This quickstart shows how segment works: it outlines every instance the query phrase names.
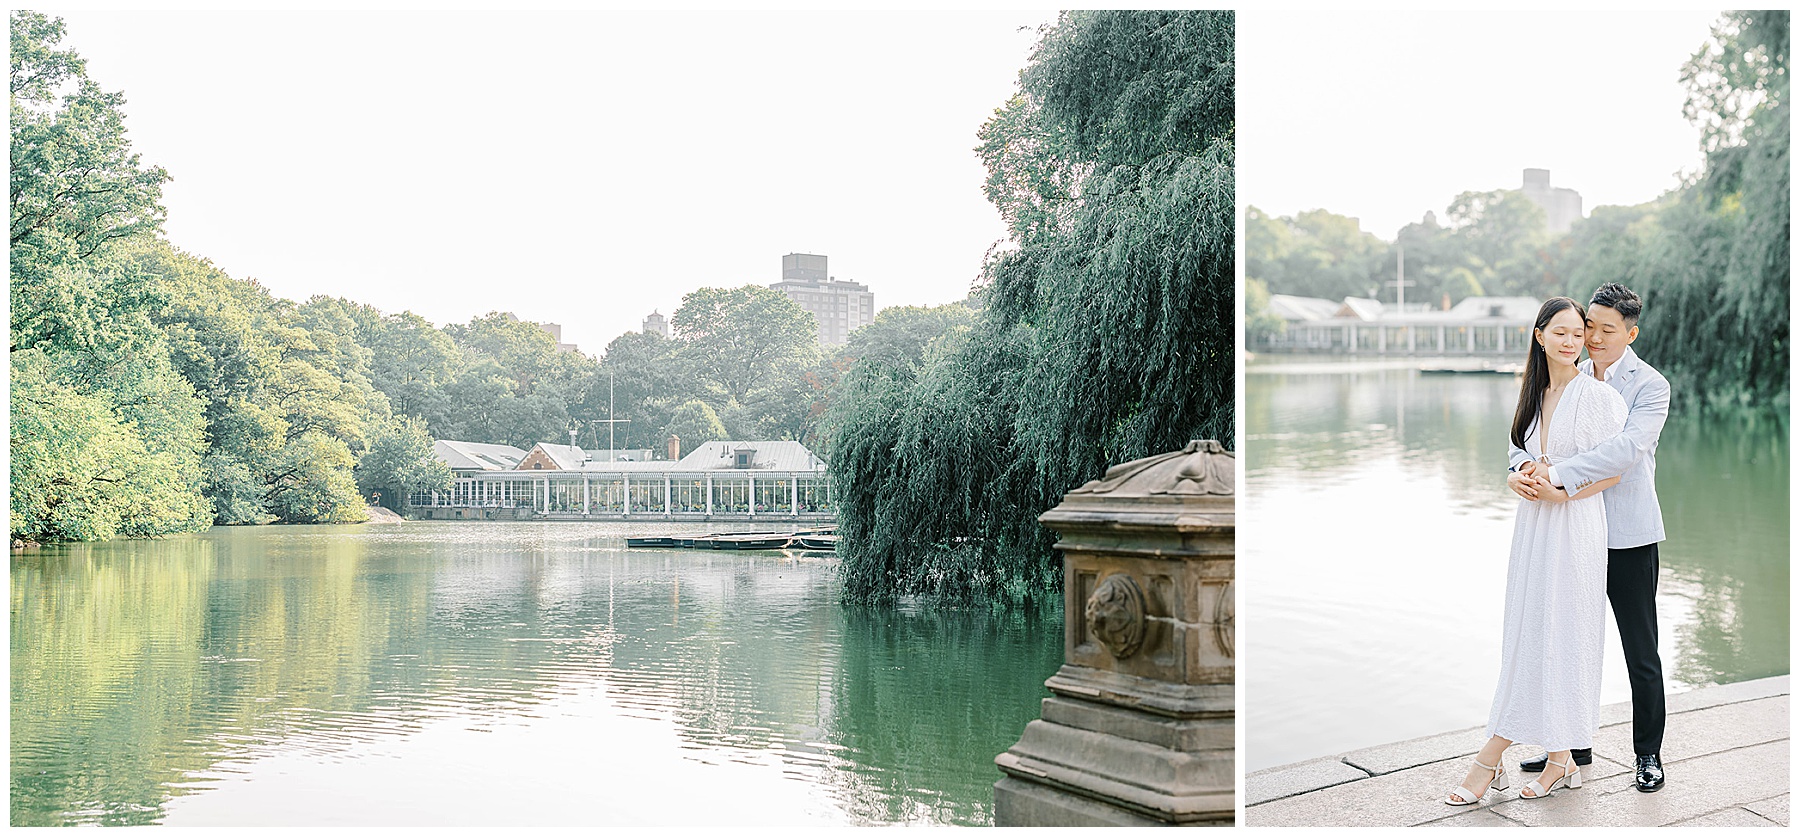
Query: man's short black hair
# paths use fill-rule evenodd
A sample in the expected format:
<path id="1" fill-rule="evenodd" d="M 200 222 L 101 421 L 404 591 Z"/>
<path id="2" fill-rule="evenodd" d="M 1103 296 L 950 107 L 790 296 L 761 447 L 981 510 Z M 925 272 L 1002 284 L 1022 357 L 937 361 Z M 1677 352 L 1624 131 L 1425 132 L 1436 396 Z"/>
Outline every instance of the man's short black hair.
<path id="1" fill-rule="evenodd" d="M 1597 305 L 1608 307 L 1617 312 L 1629 327 L 1635 325 L 1642 313 L 1642 300 L 1636 293 L 1618 283 L 1607 283 L 1596 290 L 1589 303 L 1590 308 Z"/>

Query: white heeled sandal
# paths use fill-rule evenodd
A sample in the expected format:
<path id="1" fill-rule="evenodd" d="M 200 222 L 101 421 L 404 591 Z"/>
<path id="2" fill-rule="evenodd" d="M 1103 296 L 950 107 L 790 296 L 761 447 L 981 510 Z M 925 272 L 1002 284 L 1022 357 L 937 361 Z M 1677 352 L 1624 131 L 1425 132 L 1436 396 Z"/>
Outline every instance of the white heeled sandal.
<path id="1" fill-rule="evenodd" d="M 1475 759 L 1475 766 L 1493 773 L 1494 777 L 1485 790 L 1479 794 L 1460 786 L 1454 789 L 1451 795 L 1443 799 L 1444 803 L 1453 806 L 1463 806 L 1476 804 L 1489 793 L 1498 790 L 1507 790 L 1509 783 L 1502 765 L 1486 765 Z"/>
<path id="2" fill-rule="evenodd" d="M 1582 780 L 1579 766 L 1574 764 L 1572 758 L 1564 761 L 1547 761 L 1547 764 L 1554 764 L 1564 769 L 1564 774 L 1553 782 L 1547 789 L 1538 781 L 1534 780 L 1527 785 L 1520 795 L 1520 799 L 1538 799 L 1546 797 L 1559 787 L 1581 788 Z"/>

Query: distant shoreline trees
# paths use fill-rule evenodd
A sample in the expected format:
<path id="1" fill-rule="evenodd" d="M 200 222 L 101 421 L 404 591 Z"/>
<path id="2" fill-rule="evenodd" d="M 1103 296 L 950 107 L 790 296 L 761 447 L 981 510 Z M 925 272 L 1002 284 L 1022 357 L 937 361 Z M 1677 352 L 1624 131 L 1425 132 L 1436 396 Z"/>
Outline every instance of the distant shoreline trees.
<path id="1" fill-rule="evenodd" d="M 675 313 L 676 339 L 634 333 L 619 337 L 602 360 L 563 350 L 538 326 L 498 311 L 439 329 L 410 311 L 392 315 L 350 300 L 318 296 L 299 304 L 275 297 L 253 280 L 238 279 L 161 239 L 163 169 L 142 164 L 125 131 L 122 95 L 100 90 L 75 52 L 60 48 L 62 21 L 20 10 L 11 14 L 11 536 L 25 541 L 98 540 L 192 532 L 217 524 L 358 522 L 371 496 L 395 507 L 410 493 L 448 487 L 453 475 L 431 452 L 434 437 L 519 445 L 565 440 L 570 430 L 598 445 L 597 419 L 629 418 L 616 435 L 622 446 L 659 449 L 670 430 L 681 430 L 689 448 L 709 438 L 806 439 L 815 433 L 844 357 L 817 347 L 814 317 L 780 293 L 760 286 L 695 291 Z M 618 383 L 618 417 L 609 410 L 608 383 Z"/>

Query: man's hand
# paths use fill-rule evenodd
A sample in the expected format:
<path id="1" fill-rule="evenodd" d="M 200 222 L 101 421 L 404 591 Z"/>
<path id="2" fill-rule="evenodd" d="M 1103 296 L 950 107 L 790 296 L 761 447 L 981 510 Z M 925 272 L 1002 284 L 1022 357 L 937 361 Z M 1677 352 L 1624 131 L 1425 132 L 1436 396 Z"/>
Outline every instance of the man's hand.
<path id="1" fill-rule="evenodd" d="M 1527 462 L 1519 471 L 1509 472 L 1507 484 L 1510 489 L 1526 500 L 1538 500 L 1537 480 L 1529 475 L 1528 468 L 1535 463 Z"/>
<path id="2" fill-rule="evenodd" d="M 1552 503 L 1561 503 L 1569 500 L 1569 495 L 1562 489 L 1552 485 L 1547 478 L 1540 476 L 1534 478 L 1537 499 Z"/>
<path id="3" fill-rule="evenodd" d="M 1528 459 L 1518 467 L 1517 472 L 1526 476 L 1531 476 L 1535 474 L 1542 464 L 1535 460 Z"/>

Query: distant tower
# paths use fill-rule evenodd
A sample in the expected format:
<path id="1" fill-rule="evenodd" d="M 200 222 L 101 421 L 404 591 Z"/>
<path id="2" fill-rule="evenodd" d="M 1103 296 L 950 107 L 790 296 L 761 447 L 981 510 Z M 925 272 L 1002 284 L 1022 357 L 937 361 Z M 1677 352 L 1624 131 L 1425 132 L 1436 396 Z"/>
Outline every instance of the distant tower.
<path id="1" fill-rule="evenodd" d="M 1550 170 L 1529 168 L 1523 174 L 1522 193 L 1544 211 L 1549 232 L 1560 235 L 1569 231 L 1575 221 L 1584 218 L 1581 195 L 1573 189 L 1550 186 Z"/>
<path id="2" fill-rule="evenodd" d="M 539 328 L 552 336 L 556 343 L 557 350 L 561 352 L 573 353 L 579 351 L 576 344 L 562 342 L 562 328 L 560 324 L 554 323 L 537 323 Z"/>
<path id="3" fill-rule="evenodd" d="M 826 255 L 791 253 L 783 257 L 782 281 L 769 286 L 783 292 L 804 309 L 814 314 L 818 322 L 820 344 L 830 346 L 847 344 L 848 332 L 872 321 L 874 314 L 873 295 L 866 286 L 857 283 L 837 280 L 829 276 Z"/>
<path id="4" fill-rule="evenodd" d="M 643 333 L 656 333 L 666 338 L 670 336 L 670 328 L 667 318 L 655 311 L 643 320 Z"/>

